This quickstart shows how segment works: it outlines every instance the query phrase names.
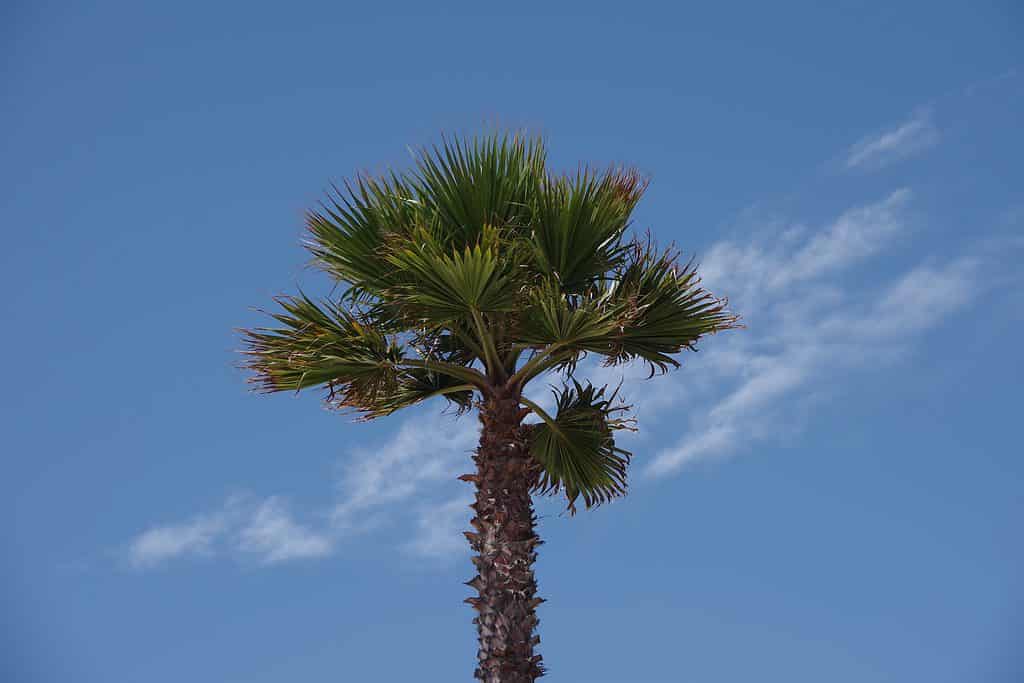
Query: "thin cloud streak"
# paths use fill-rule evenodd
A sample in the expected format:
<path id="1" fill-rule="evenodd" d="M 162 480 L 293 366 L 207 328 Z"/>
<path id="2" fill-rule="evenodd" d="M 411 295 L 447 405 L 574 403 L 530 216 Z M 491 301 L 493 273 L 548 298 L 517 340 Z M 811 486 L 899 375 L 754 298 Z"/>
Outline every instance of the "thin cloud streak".
<path id="1" fill-rule="evenodd" d="M 736 334 L 711 349 L 698 363 L 697 371 L 711 380 L 695 386 L 704 409 L 693 410 L 686 432 L 673 447 L 663 449 L 643 471 L 649 478 L 669 475 L 696 461 L 732 454 L 796 428 L 800 409 L 813 395 L 839 387 L 846 372 L 893 363 L 910 349 L 920 336 L 964 310 L 996 283 L 1003 269 L 990 248 L 942 262 L 927 262 L 916 265 L 885 284 L 873 288 L 843 283 L 842 269 L 880 250 L 900 232 L 894 227 L 906 223 L 899 210 L 890 207 L 890 229 L 879 229 L 867 221 L 857 238 L 856 258 L 846 260 L 827 257 L 811 278 L 783 278 L 784 286 L 762 286 L 778 280 L 771 273 L 792 268 L 807 273 L 799 248 L 790 257 L 762 246 L 749 248 L 736 263 L 728 259 L 739 251 L 727 243 L 711 250 L 717 260 L 711 269 L 717 278 L 727 280 L 749 278 L 755 273 L 754 286 L 742 289 L 739 305 L 759 332 L 756 338 Z M 662 388 L 649 389 L 679 396 L 682 379 Z M 731 292 L 731 284 L 725 281 L 721 289 Z"/>
<path id="2" fill-rule="evenodd" d="M 225 530 L 226 522 L 221 514 L 211 516 L 200 516 L 183 523 L 154 527 L 144 532 L 129 544 L 127 551 L 127 562 L 133 569 L 145 569 L 157 566 L 173 558 L 185 555 L 206 555 L 211 553 L 213 544 Z"/>
<path id="3" fill-rule="evenodd" d="M 782 237 L 742 244 L 725 240 L 712 245 L 699 269 L 702 278 L 712 291 L 728 292 L 733 303 L 741 302 L 746 310 L 751 310 L 763 296 L 774 296 L 788 287 L 817 278 L 829 272 L 837 273 L 870 257 L 899 236 L 909 232 L 910 224 L 906 210 L 914 195 L 908 188 L 899 188 L 881 200 L 847 210 L 808 239 L 805 227 L 786 230 Z"/>
<path id="4" fill-rule="evenodd" d="M 273 564 L 288 560 L 321 557 L 331 554 L 334 549 L 334 538 L 295 521 L 283 500 L 277 497 L 270 497 L 258 502 L 249 496 L 236 494 L 228 497 L 219 509 L 210 514 L 195 517 L 187 522 L 155 526 L 143 532 L 128 544 L 124 554 L 129 567 L 136 570 L 152 569 L 176 559 L 188 557 L 210 557 L 227 553 L 254 559 L 261 564 Z"/>
<path id="5" fill-rule="evenodd" d="M 933 123 L 930 110 L 922 109 L 914 114 L 910 119 L 896 128 L 878 135 L 865 138 L 851 147 L 846 156 L 845 165 L 847 169 L 875 170 L 919 153 L 938 143 L 939 132 Z"/>
<path id="6" fill-rule="evenodd" d="M 247 523 L 239 532 L 237 547 L 240 551 L 257 555 L 263 563 L 272 564 L 290 560 L 324 557 L 333 553 L 335 539 L 329 534 L 315 531 L 295 522 L 288 511 L 285 503 L 278 497 L 271 497 L 258 506 Z"/>
<path id="7" fill-rule="evenodd" d="M 390 514 L 392 504 L 424 495 L 424 490 L 444 481 L 454 482 L 457 475 L 471 466 L 470 454 L 477 441 L 477 420 L 433 413 L 415 414 L 405 419 L 391 438 L 378 446 L 358 448 L 346 455 L 338 490 L 338 499 L 315 526 L 301 523 L 294 518 L 285 499 L 275 495 L 258 501 L 249 496 L 231 495 L 217 511 L 182 522 L 151 527 L 129 542 L 124 552 L 129 567 L 136 570 L 152 569 L 180 558 L 225 555 L 266 565 L 331 556 L 344 539 L 381 523 Z M 421 506 L 416 514 L 417 536 L 403 547 L 410 553 L 434 558 L 453 548 L 452 539 L 462 539 L 450 523 L 438 528 L 428 525 L 455 518 L 456 501 Z M 462 506 L 468 520 L 468 501 Z M 427 409 L 440 407 L 434 402 Z"/>
<path id="8" fill-rule="evenodd" d="M 449 415 L 431 412 L 407 418 L 389 441 L 375 448 L 361 448 L 354 450 L 345 465 L 341 488 L 341 497 L 331 513 L 334 524 L 343 528 L 353 523 L 359 514 L 367 510 L 411 497 L 425 486 L 441 481 L 452 480 L 468 466 L 471 453 L 478 439 L 478 421 L 469 416 L 456 419 Z M 439 403 L 431 403 L 429 409 L 439 409 Z"/>

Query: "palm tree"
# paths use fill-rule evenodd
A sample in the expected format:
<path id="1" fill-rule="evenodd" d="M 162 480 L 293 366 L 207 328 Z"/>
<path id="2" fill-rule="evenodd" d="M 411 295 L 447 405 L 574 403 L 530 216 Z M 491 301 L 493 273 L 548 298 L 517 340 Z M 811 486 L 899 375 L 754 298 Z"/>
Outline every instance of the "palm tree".
<path id="1" fill-rule="evenodd" d="M 615 391 L 578 381 L 573 374 L 581 358 L 594 353 L 610 366 L 636 360 L 648 364 L 652 376 L 679 365 L 676 356 L 707 334 L 737 326 L 724 301 L 702 289 L 693 262 L 680 264 L 674 250 L 659 251 L 649 239 L 627 238 L 630 216 L 647 185 L 636 171 L 617 168 L 560 175 L 548 171 L 543 141 L 518 134 L 496 133 L 416 151 L 413 170 L 376 177 L 363 174 L 328 193 L 327 201 L 307 213 L 308 238 L 304 243 L 317 265 L 341 285 L 339 296 L 318 302 L 302 294 L 277 298 L 276 327 L 243 330 L 247 366 L 259 391 L 274 392 L 324 387 L 329 406 L 354 411 L 363 419 L 378 418 L 440 395 L 461 412 L 476 409 L 482 426 L 474 471 L 459 478 L 476 486 L 471 532 L 466 532 L 477 573 L 468 583 L 478 594 L 466 600 L 475 610 L 480 645 L 475 678 L 492 683 L 531 682 L 543 675 L 535 610 L 540 602 L 532 567 L 538 544 L 531 494 L 565 494 L 571 514 L 580 498 L 587 509 L 625 494 L 629 452 L 616 445 L 615 433 L 635 425 Z M 563 377 L 551 414 L 524 395 L 525 386 L 547 372 Z"/>

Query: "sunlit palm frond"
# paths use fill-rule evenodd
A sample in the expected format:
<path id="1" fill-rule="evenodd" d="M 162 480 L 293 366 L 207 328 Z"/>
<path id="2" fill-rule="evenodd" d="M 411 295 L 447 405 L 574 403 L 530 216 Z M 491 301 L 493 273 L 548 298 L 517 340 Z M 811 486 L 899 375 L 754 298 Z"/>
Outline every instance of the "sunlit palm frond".
<path id="1" fill-rule="evenodd" d="M 538 184 L 534 199 L 531 236 L 539 271 L 557 279 L 566 293 L 580 293 L 620 263 L 625 253 L 622 238 L 629 224 L 630 215 L 646 187 L 646 183 L 634 169 L 611 169 L 601 175 L 584 169 L 574 176 L 545 175 Z"/>
<path id="2" fill-rule="evenodd" d="M 419 150 L 415 156 L 415 170 L 405 176 L 408 184 L 416 189 L 418 200 L 439 222 L 447 239 L 446 246 L 464 247 L 475 244 L 486 226 L 511 227 L 526 225 L 529 221 L 532 195 L 537 182 L 545 173 L 546 150 L 541 139 L 514 133 L 499 133 L 466 140 L 445 139 L 440 147 Z"/>

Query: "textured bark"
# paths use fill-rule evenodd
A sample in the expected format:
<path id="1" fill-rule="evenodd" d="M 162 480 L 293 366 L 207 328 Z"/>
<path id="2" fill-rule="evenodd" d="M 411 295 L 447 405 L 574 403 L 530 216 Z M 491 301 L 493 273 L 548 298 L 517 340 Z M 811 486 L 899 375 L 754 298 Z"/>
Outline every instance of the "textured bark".
<path id="1" fill-rule="evenodd" d="M 535 550 L 541 542 L 534 532 L 535 520 L 530 491 L 537 474 L 529 459 L 525 430 L 521 423 L 524 413 L 513 395 L 498 393 L 481 410 L 482 433 L 478 450 L 474 458 L 478 472 L 461 478 L 476 484 L 475 516 L 470 522 L 476 532 L 465 532 L 472 548 L 477 554 L 472 558 L 478 574 L 466 584 L 478 590 L 478 596 L 465 600 L 479 613 L 475 619 L 479 638 L 478 667 L 475 672 L 476 679 L 489 683 L 530 683 L 543 675 L 541 656 L 533 652 L 540 639 L 533 632 L 539 621 L 535 614 L 536 607 L 544 600 L 535 597 L 536 585 L 532 566 L 537 556 Z"/>

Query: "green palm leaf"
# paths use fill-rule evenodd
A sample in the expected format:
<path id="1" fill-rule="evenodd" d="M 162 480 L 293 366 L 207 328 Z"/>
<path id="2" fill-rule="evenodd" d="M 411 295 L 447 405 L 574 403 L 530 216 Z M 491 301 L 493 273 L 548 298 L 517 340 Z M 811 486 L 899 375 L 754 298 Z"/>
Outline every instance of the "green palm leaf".
<path id="1" fill-rule="evenodd" d="M 572 384 L 555 391 L 557 411 L 553 418 L 535 405 L 524 400 L 544 421 L 530 427 L 530 447 L 532 455 L 541 468 L 535 491 L 546 494 L 555 494 L 564 489 L 570 512 L 575 513 L 575 501 L 582 496 L 587 509 L 626 494 L 626 471 L 632 453 L 616 446 L 613 432 L 624 429 L 633 430 L 634 420 L 615 416 L 630 409 L 626 405 L 614 406 L 617 391 L 605 398 L 606 387 L 596 388 L 588 383 L 584 386 L 572 378 Z"/>
<path id="2" fill-rule="evenodd" d="M 625 251 L 622 245 L 622 238 L 628 226 L 630 214 L 646 188 L 646 183 L 635 170 L 612 169 L 600 176 L 584 169 L 573 177 L 546 175 L 538 185 L 534 201 L 533 228 L 531 236 L 535 247 L 535 255 L 540 271 L 556 278 L 566 293 L 579 293 L 620 263 Z"/>
<path id="3" fill-rule="evenodd" d="M 694 350 L 696 342 L 705 335 L 737 327 L 739 318 L 727 310 L 728 300 L 717 298 L 702 287 L 693 261 L 682 265 L 678 264 L 678 254 L 671 250 L 657 252 L 651 243 L 634 243 L 625 266 L 609 284 L 606 295 L 610 305 L 617 308 L 621 317 L 620 329 L 610 339 L 611 345 L 604 353 L 612 365 L 640 358 L 650 365 L 652 374 L 656 371 L 664 372 L 681 364 L 672 356 L 686 350 Z"/>
<path id="4" fill-rule="evenodd" d="M 442 146 L 420 151 L 415 156 L 416 169 L 406 176 L 406 182 L 416 190 L 418 202 L 435 218 L 452 245 L 459 248 L 476 244 L 487 225 L 502 228 L 529 225 L 534 188 L 545 172 L 546 149 L 539 138 L 531 138 L 518 134 L 496 134 L 464 141 L 444 139 Z"/>
<path id="5" fill-rule="evenodd" d="M 366 176 L 357 177 L 353 183 L 345 183 L 345 193 L 335 186 L 319 209 L 307 212 L 306 222 L 309 233 L 305 245 L 313 256 L 314 263 L 338 280 L 350 285 L 350 292 L 355 296 L 377 295 L 388 282 L 390 270 L 383 253 L 383 247 L 388 240 L 408 233 L 421 222 L 421 209 L 414 200 L 415 191 L 393 173 L 390 177 L 374 178 Z"/>
<path id="6" fill-rule="evenodd" d="M 366 412 L 365 418 L 370 419 L 386 416 L 398 410 L 415 405 L 433 397 L 442 396 L 455 407 L 459 415 L 467 411 L 473 406 L 473 391 L 474 387 L 448 375 L 420 368 L 411 368 L 402 371 L 388 396 L 380 396 Z"/>
<path id="7" fill-rule="evenodd" d="M 371 325 L 363 323 L 339 304 L 330 302 L 319 305 L 303 294 L 297 297 L 281 297 L 276 300 L 283 310 L 270 314 L 282 327 L 243 330 L 244 352 L 248 359 L 244 366 L 255 374 L 249 379 L 262 392 L 275 392 L 323 386 L 328 390 L 327 400 L 333 407 L 354 409 L 368 417 L 378 417 L 436 394 L 449 395 L 457 403 L 465 403 L 465 395 L 453 393 L 456 386 L 461 393 L 483 384 L 483 376 L 470 368 L 439 360 L 406 357 L 405 348 Z"/>
<path id="8" fill-rule="evenodd" d="M 506 259 L 501 257 L 496 247 L 478 244 L 446 253 L 427 231 L 418 231 L 415 239 L 403 244 L 388 253 L 387 262 L 393 269 L 390 277 L 395 283 L 385 291 L 386 298 L 405 310 L 407 317 L 439 324 L 469 319 L 473 311 L 482 313 L 508 311 L 514 308 L 516 290 Z"/>

